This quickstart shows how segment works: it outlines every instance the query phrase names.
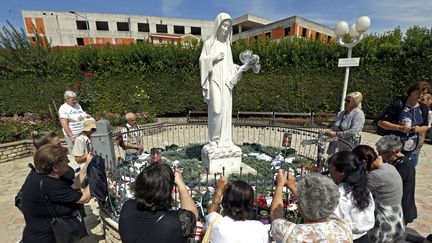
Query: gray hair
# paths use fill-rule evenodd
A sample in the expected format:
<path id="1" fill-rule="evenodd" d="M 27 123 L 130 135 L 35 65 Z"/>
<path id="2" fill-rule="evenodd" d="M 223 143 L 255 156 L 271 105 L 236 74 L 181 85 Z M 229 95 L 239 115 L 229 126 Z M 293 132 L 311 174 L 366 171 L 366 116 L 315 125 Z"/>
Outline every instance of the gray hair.
<path id="1" fill-rule="evenodd" d="M 137 116 L 133 113 L 131 112 L 127 112 L 129 113 L 126 113 L 125 118 L 127 120 L 131 119 L 132 118 Z"/>
<path id="2" fill-rule="evenodd" d="M 378 151 L 391 152 L 400 152 L 402 149 L 402 143 L 400 137 L 399 137 L 395 135 L 387 135 L 382 137 L 381 137 L 375 144 Z"/>
<path id="3" fill-rule="evenodd" d="M 70 98 L 76 98 L 77 96 L 75 92 L 68 90 L 69 91 L 65 91 L 64 95 L 64 99 L 66 100 Z"/>
<path id="4" fill-rule="evenodd" d="M 308 173 L 299 181 L 298 186 L 298 199 L 302 210 L 304 214 L 308 219 L 312 220 L 316 220 L 328 218 L 334 211 L 338 205 L 340 196 L 339 192 L 338 187 L 329 177 L 316 173 Z"/>

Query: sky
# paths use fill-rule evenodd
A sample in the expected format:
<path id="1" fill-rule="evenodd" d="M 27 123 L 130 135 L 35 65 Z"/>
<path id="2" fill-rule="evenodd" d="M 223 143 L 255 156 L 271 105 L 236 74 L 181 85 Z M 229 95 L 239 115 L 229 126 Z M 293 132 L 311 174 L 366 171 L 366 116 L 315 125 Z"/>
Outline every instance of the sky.
<path id="1" fill-rule="evenodd" d="M 347 21 L 350 25 L 354 23 L 358 17 L 366 15 L 371 18 L 372 24 L 368 32 L 375 33 L 382 33 L 386 31 L 390 31 L 399 26 L 404 31 L 414 25 L 431 28 L 432 24 L 432 0 L 302 0 L 183 0 L 0 0 L 0 28 L 8 21 L 18 27 L 23 27 L 23 21 L 21 10 L 67 11 L 106 13 L 133 14 L 155 16 L 189 18 L 207 20 L 213 20 L 219 12 L 227 12 L 234 18 L 238 17 L 247 13 L 272 20 L 278 20 L 297 15 L 325 25 L 332 28 L 341 20 Z"/>

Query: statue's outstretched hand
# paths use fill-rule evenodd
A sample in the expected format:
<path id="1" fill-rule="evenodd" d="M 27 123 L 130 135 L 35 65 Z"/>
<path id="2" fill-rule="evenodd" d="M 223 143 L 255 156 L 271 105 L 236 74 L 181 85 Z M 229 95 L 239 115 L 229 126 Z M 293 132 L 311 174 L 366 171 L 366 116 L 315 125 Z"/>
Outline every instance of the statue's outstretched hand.
<path id="1" fill-rule="evenodd" d="M 245 64 L 241 66 L 238 70 L 238 72 L 241 72 L 242 73 L 248 70 L 250 68 Z"/>

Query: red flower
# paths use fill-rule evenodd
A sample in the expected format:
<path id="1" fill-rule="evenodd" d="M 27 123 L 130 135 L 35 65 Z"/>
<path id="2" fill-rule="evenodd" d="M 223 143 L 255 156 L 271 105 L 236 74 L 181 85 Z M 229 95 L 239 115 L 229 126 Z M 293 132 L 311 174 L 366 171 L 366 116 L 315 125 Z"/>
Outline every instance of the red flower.
<path id="1" fill-rule="evenodd" d="M 90 72 L 87 71 L 82 73 L 87 77 L 92 78 L 93 76 L 94 75 Z"/>
<path id="2" fill-rule="evenodd" d="M 255 202 L 256 205 L 264 207 L 267 207 L 267 203 L 264 197 L 265 196 L 259 195 L 257 200 Z"/>

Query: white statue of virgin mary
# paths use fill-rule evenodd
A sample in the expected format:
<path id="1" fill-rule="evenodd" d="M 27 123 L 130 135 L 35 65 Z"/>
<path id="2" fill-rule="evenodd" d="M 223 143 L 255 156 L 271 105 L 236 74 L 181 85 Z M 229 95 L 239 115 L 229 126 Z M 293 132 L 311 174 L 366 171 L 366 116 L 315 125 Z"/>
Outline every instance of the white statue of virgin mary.
<path id="1" fill-rule="evenodd" d="M 201 83 L 204 99 L 208 106 L 208 133 L 210 146 L 225 147 L 229 147 L 233 146 L 232 139 L 232 88 L 241 76 L 241 72 L 238 65 L 234 65 L 231 50 L 232 26 L 231 17 L 226 13 L 220 13 L 216 18 L 212 34 L 210 38 L 204 44 L 200 58 Z"/>
<path id="2" fill-rule="evenodd" d="M 241 156 L 241 149 L 233 144 L 232 139 L 232 93 L 234 85 L 240 80 L 242 73 L 250 68 L 256 73 L 260 71 L 259 57 L 248 50 L 241 53 L 240 58 L 244 65 L 241 66 L 234 64 L 231 50 L 232 30 L 232 18 L 226 13 L 220 13 L 216 17 L 211 37 L 205 41 L 203 47 L 199 61 L 200 65 L 201 83 L 204 99 L 208 106 L 208 134 L 209 144 L 204 146 L 203 151 L 209 159 L 214 159 Z"/>

